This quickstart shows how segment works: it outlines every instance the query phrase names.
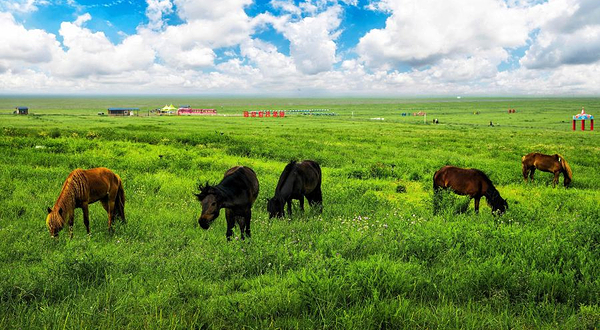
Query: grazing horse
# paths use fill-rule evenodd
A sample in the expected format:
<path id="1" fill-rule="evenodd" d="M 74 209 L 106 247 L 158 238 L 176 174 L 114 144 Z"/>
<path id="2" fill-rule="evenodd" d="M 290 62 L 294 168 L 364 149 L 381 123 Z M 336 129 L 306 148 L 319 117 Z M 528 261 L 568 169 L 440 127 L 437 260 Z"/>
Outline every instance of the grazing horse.
<path id="1" fill-rule="evenodd" d="M 109 231 L 112 231 L 112 223 L 116 215 L 125 221 L 124 207 L 125 203 L 125 197 L 122 182 L 119 176 L 108 169 L 102 167 L 86 170 L 76 169 L 71 172 L 64 183 L 60 194 L 55 204 L 52 209 L 48 208 L 48 214 L 46 220 L 47 226 L 52 237 L 57 237 L 59 232 L 67 220 L 71 239 L 73 235 L 74 209 L 80 207 L 83 211 L 83 218 L 88 234 L 90 234 L 88 205 L 100 200 L 108 215 L 108 225 Z"/>
<path id="2" fill-rule="evenodd" d="M 528 175 L 532 182 L 533 181 L 536 168 L 541 171 L 553 173 L 554 174 L 553 187 L 558 183 L 560 173 L 563 173 L 564 179 L 564 186 L 568 187 L 572 180 L 572 172 L 570 167 L 566 160 L 562 156 L 557 154 L 551 155 L 547 155 L 539 153 L 530 153 L 522 157 L 522 171 L 525 182 L 528 182 Z"/>
<path id="3" fill-rule="evenodd" d="M 291 216 L 292 208 L 291 209 L 292 199 L 298 199 L 300 203 L 300 207 L 303 212 L 304 208 L 304 197 L 306 197 L 310 206 L 319 205 L 319 211 L 322 211 L 322 199 L 321 182 L 322 178 L 321 171 L 319 164 L 310 160 L 305 160 L 299 163 L 292 161 L 285 167 L 279 179 L 275 192 L 275 196 L 268 200 L 267 209 L 270 218 L 284 216 L 284 206 L 287 202 L 288 215 Z"/>
<path id="4" fill-rule="evenodd" d="M 475 212 L 478 213 L 479 209 L 479 203 L 482 196 L 485 196 L 488 204 L 492 209 L 492 213 L 496 213 L 503 214 L 508 207 L 507 201 L 503 199 L 488 177 L 482 171 L 475 169 L 467 169 L 450 166 L 443 166 L 440 170 L 436 171 L 433 177 L 433 182 L 434 194 L 438 193 L 440 189 L 445 189 L 449 188 L 459 195 L 467 195 L 471 198 L 475 199 Z M 437 199 L 434 199 L 434 212 L 437 212 Z"/>
<path id="5" fill-rule="evenodd" d="M 238 223 L 241 233 L 241 239 L 244 240 L 244 232 L 249 238 L 251 235 L 250 229 L 251 213 L 251 208 L 259 193 L 259 183 L 255 173 L 250 167 L 238 166 L 227 170 L 221 182 L 217 185 L 211 186 L 206 183 L 205 187 L 199 186 L 200 192 L 196 195 L 202 206 L 202 213 L 198 221 L 200 226 L 204 229 L 208 229 L 211 224 L 219 215 L 221 208 L 225 208 L 226 212 L 227 228 L 226 235 L 228 242 L 231 238 L 236 221 Z"/>

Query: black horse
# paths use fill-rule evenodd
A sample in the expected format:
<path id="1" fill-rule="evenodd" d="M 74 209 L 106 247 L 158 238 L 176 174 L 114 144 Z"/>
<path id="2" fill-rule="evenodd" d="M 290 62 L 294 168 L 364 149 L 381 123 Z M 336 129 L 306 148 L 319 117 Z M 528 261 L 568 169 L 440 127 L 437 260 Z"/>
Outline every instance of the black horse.
<path id="1" fill-rule="evenodd" d="M 215 186 L 211 186 L 206 183 L 205 187 L 199 186 L 200 194 L 195 194 L 202 205 L 202 213 L 198 221 L 200 226 L 204 229 L 208 229 L 211 223 L 218 217 L 221 208 L 226 208 L 226 213 L 227 226 L 226 237 L 230 241 L 236 221 L 240 228 L 242 241 L 245 233 L 249 238 L 251 235 L 250 230 L 251 208 L 259 193 L 259 183 L 255 173 L 250 167 L 238 166 L 230 169 L 226 172 L 221 182 Z"/>
<path id="2" fill-rule="evenodd" d="M 322 197 L 321 184 L 322 176 L 319 164 L 310 160 L 305 160 L 299 163 L 292 161 L 285 167 L 279 179 L 275 192 L 275 196 L 268 201 L 267 210 L 269 213 L 270 218 L 284 216 L 284 206 L 287 202 L 288 214 L 291 217 L 291 205 L 292 199 L 299 199 L 301 210 L 304 210 L 304 198 L 305 196 L 311 206 L 318 205 L 320 211 L 322 211 Z"/>

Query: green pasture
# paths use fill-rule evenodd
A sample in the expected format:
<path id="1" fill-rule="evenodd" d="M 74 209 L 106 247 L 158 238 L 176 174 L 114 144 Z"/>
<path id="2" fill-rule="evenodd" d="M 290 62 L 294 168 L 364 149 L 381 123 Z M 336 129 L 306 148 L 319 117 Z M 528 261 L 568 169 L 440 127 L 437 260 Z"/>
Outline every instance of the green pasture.
<path id="1" fill-rule="evenodd" d="M 595 329 L 600 327 L 600 139 L 597 131 L 571 131 L 571 117 L 582 109 L 600 117 L 600 98 L 324 99 L 266 99 L 170 97 L 3 97 L 0 105 L 0 329 L 58 328 L 63 329 L 266 329 L 381 329 Z M 73 239 L 65 229 L 57 240 L 50 239 L 45 223 L 46 208 L 53 205 L 69 172 L 74 168 L 108 167 L 121 176 L 125 187 L 127 223 L 116 222 L 114 235 L 107 232 L 107 216 L 100 203 L 90 206 L 91 236 L 86 235 L 81 210 L 76 211 Z M 227 169 L 238 164 L 254 168 L 260 183 L 260 195 L 253 208 L 251 240 L 226 242 L 224 211 L 208 231 L 197 226 L 201 208 L 193 195 L 200 183 L 218 183 Z M 313 159 L 322 164 L 324 207 L 322 215 L 307 207 L 302 215 L 297 208 L 292 218 L 270 219 L 265 208 L 284 166 L 291 160 Z M 484 202 L 478 215 L 466 198 L 447 193 L 442 200 L 443 210 L 435 216 L 432 211 L 432 175 L 446 164 L 480 169 L 486 172 L 510 206 L 505 216 L 494 217 Z M 571 164 L 574 176 L 571 188 L 552 187 L 550 173 L 537 172 L 535 183 L 524 184 L 521 173 L 521 156 L 533 151 L 561 155 Z M 147 116 L 148 110 L 170 104 L 217 109 L 218 117 Z M 243 118 L 243 110 L 328 108 L 335 116 L 288 115 L 284 118 Z M 96 115 L 110 107 L 139 107 L 141 116 L 122 118 Z M 30 116 L 11 115 L 16 106 L 29 106 Z M 427 112 L 426 121 L 412 112 Z"/>

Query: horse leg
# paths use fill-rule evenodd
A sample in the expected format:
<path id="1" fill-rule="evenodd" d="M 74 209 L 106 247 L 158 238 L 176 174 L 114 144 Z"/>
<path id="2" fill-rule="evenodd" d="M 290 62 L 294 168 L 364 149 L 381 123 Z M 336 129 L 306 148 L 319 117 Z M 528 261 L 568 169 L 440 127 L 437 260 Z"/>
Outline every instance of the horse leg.
<path id="1" fill-rule="evenodd" d="M 230 241 L 233 233 L 233 229 L 235 225 L 235 216 L 231 210 L 230 209 L 226 209 L 227 231 L 226 232 L 226 234 L 227 240 Z"/>
<path id="2" fill-rule="evenodd" d="M 531 183 L 532 182 L 534 181 L 534 175 L 536 168 L 534 167 L 533 166 L 530 170 L 529 175 Z"/>
<path id="3" fill-rule="evenodd" d="M 288 215 L 291 219 L 292 209 L 292 199 L 291 198 L 287 201 L 287 205 Z"/>
<path id="4" fill-rule="evenodd" d="M 250 208 L 247 209 L 245 216 L 245 232 L 248 238 L 252 237 L 251 236 L 250 225 L 251 219 L 251 215 L 252 213 Z"/>
<path id="5" fill-rule="evenodd" d="M 322 196 L 321 187 L 319 186 L 309 194 L 306 197 L 308 201 L 310 206 L 312 207 L 316 205 L 319 207 L 318 212 L 321 213 L 323 208 L 322 203 Z"/>
<path id="6" fill-rule="evenodd" d="M 433 214 L 435 215 L 437 214 L 439 210 L 439 206 L 440 198 L 442 197 L 440 193 L 440 188 L 438 187 L 434 187 L 433 202 Z"/>
<path id="7" fill-rule="evenodd" d="M 560 171 L 555 171 L 554 174 L 553 185 L 553 189 L 558 183 L 559 179 Z"/>
<path id="8" fill-rule="evenodd" d="M 474 197 L 474 203 L 475 213 L 477 213 L 478 215 L 479 210 L 480 198 L 482 197 Z"/>
<path id="9" fill-rule="evenodd" d="M 74 214 L 71 214 L 68 219 L 69 231 L 70 239 L 72 239 L 73 235 L 74 216 Z"/>
<path id="10" fill-rule="evenodd" d="M 112 225 L 114 217 L 115 209 L 115 203 L 114 199 L 110 199 L 110 197 L 107 203 L 108 207 L 107 214 L 108 212 L 108 229 L 110 233 L 114 232 Z"/>
<path id="11" fill-rule="evenodd" d="M 302 194 L 299 199 L 300 209 L 303 213 L 304 211 L 304 197 Z"/>
<path id="12" fill-rule="evenodd" d="M 246 226 L 245 215 L 243 216 L 237 215 L 235 216 L 236 222 L 237 222 L 240 229 L 240 239 L 243 240 L 245 239 L 245 228 Z"/>
<path id="13" fill-rule="evenodd" d="M 83 218 L 84 224 L 86 228 L 88 236 L 89 234 L 90 236 L 89 219 L 89 212 L 88 205 L 87 203 L 83 203 L 82 206 L 83 214 Z"/>

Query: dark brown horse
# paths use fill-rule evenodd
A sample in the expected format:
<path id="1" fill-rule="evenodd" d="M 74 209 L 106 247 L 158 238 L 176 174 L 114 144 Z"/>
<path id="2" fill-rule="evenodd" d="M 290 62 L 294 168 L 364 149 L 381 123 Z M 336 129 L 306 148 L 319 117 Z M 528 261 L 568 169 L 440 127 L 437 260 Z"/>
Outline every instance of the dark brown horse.
<path id="1" fill-rule="evenodd" d="M 311 160 L 305 160 L 299 163 L 292 161 L 285 167 L 279 179 L 275 192 L 275 196 L 268 201 L 267 210 L 269 213 L 270 218 L 284 216 L 284 206 L 287 202 L 288 214 L 291 217 L 291 204 L 293 199 L 299 200 L 301 210 L 304 210 L 304 198 L 305 196 L 311 206 L 318 205 L 320 212 L 322 209 L 322 197 L 321 184 L 322 176 L 319 164 Z"/>
<path id="2" fill-rule="evenodd" d="M 202 213 L 198 221 L 200 226 L 204 229 L 208 229 L 210 225 L 219 215 L 221 207 L 226 209 L 227 230 L 226 233 L 227 240 L 231 240 L 236 221 L 240 228 L 242 241 L 245 233 L 250 238 L 251 208 L 259 193 L 259 183 L 255 173 L 250 167 L 238 166 L 230 169 L 226 172 L 221 182 L 217 185 L 211 186 L 207 183 L 204 187 L 200 186 L 200 193 L 195 194 L 202 205 Z"/>
<path id="3" fill-rule="evenodd" d="M 479 203 L 482 196 L 485 196 L 488 204 L 492 209 L 492 213 L 496 213 L 501 214 L 505 212 L 508 206 L 507 201 L 503 199 L 488 177 L 482 171 L 475 169 L 467 169 L 450 166 L 444 166 L 433 175 L 433 182 L 434 194 L 438 193 L 440 189 L 445 189 L 449 188 L 459 195 L 466 195 L 475 200 L 475 212 L 479 212 Z M 437 212 L 437 198 L 434 196 L 434 212 Z"/>
<path id="4" fill-rule="evenodd" d="M 60 194 L 55 204 L 52 209 L 48 208 L 48 214 L 46 220 L 47 226 L 52 237 L 56 237 L 66 222 L 69 226 L 70 238 L 73 234 L 74 214 L 75 207 L 83 209 L 83 219 L 88 234 L 90 234 L 88 209 L 88 205 L 100 200 L 108 215 L 108 227 L 110 232 L 112 229 L 112 223 L 116 215 L 125 221 L 124 207 L 125 201 L 125 197 L 121 179 L 118 175 L 106 168 L 95 168 L 87 170 L 76 169 L 71 172 L 65 181 Z"/>
<path id="5" fill-rule="evenodd" d="M 562 156 L 557 154 L 551 155 L 547 155 L 539 153 L 530 153 L 522 157 L 522 171 L 525 182 L 528 182 L 528 176 L 533 182 L 535 170 L 537 169 L 541 171 L 553 173 L 554 174 L 553 187 L 558 183 L 560 174 L 562 173 L 564 177 L 564 186 L 568 187 L 572 180 L 572 172 L 570 167 L 566 160 Z"/>

